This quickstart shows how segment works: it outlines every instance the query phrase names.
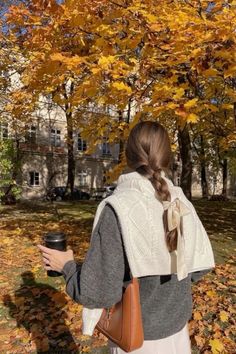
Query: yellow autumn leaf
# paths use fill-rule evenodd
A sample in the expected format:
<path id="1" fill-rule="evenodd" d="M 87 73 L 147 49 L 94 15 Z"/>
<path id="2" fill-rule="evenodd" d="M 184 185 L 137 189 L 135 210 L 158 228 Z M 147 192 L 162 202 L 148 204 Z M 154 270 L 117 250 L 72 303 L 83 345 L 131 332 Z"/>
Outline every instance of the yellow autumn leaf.
<path id="1" fill-rule="evenodd" d="M 194 113 L 190 113 L 187 117 L 187 121 L 189 122 L 196 123 L 197 122 L 199 117 L 195 114 Z"/>
<path id="2" fill-rule="evenodd" d="M 203 72 L 204 77 L 205 76 L 206 77 L 216 76 L 220 73 L 215 69 L 214 68 L 210 68 L 206 70 Z"/>
<path id="3" fill-rule="evenodd" d="M 100 72 L 101 69 L 99 68 L 92 68 L 91 71 L 93 74 L 98 74 L 96 73 Z"/>
<path id="4" fill-rule="evenodd" d="M 227 312 L 225 311 L 220 311 L 220 320 L 223 322 L 227 322 L 229 317 Z"/>
<path id="5" fill-rule="evenodd" d="M 221 107 L 223 109 L 233 109 L 233 104 L 222 104 Z"/>
<path id="6" fill-rule="evenodd" d="M 148 21 L 152 23 L 156 22 L 158 18 L 154 15 L 147 13 L 146 12 L 145 16 L 148 20 Z"/>
<path id="7" fill-rule="evenodd" d="M 147 12 L 144 10 L 139 10 L 139 12 L 143 14 L 143 16 L 149 21 L 147 22 L 153 23 L 157 22 L 158 18 L 158 17 L 152 14 Z"/>
<path id="8" fill-rule="evenodd" d="M 221 341 L 217 339 L 212 339 L 214 340 L 210 340 L 209 343 L 211 347 L 212 352 L 213 354 L 217 354 L 222 353 L 223 349 L 224 351 L 224 346 L 222 342 Z"/>
<path id="9" fill-rule="evenodd" d="M 202 48 L 197 48 L 193 50 L 192 51 L 191 53 L 192 57 L 195 57 L 199 55 L 200 54 L 202 54 Z"/>
<path id="10" fill-rule="evenodd" d="M 236 69 L 236 65 L 235 65 L 231 67 L 227 70 L 225 70 L 224 75 L 224 77 L 233 76 L 235 75 Z"/>
<path id="11" fill-rule="evenodd" d="M 179 106 L 175 103 L 171 102 L 167 104 L 167 107 L 171 109 L 175 109 Z"/>
<path id="12" fill-rule="evenodd" d="M 30 339 L 29 336 L 28 338 L 24 338 L 23 337 L 22 342 L 25 346 L 28 342 L 29 344 Z"/>
<path id="13" fill-rule="evenodd" d="M 182 97 L 184 95 L 185 91 L 183 88 L 179 88 L 176 90 L 176 94 L 172 97 L 175 99 L 178 99 Z"/>
<path id="14" fill-rule="evenodd" d="M 219 111 L 219 108 L 216 106 L 212 104 L 206 104 L 205 106 L 211 110 L 212 112 L 216 112 Z"/>
<path id="15" fill-rule="evenodd" d="M 116 57 L 114 56 L 103 56 L 99 58 L 98 65 L 99 65 L 104 68 L 105 68 L 110 65 L 116 61 Z"/>
<path id="16" fill-rule="evenodd" d="M 118 90 L 121 91 L 127 91 L 127 93 L 131 93 L 132 91 L 132 90 L 129 86 L 122 82 L 115 82 L 112 84 L 112 88 L 113 87 Z"/>
<path id="17" fill-rule="evenodd" d="M 101 24 L 97 29 L 99 33 L 104 32 L 108 34 L 112 34 L 114 32 L 112 31 L 111 30 L 111 26 L 109 25 Z"/>
<path id="18" fill-rule="evenodd" d="M 33 267 L 32 266 L 31 271 L 34 273 L 38 272 L 39 269 L 41 269 L 41 265 L 37 265 Z"/>
<path id="19" fill-rule="evenodd" d="M 206 292 L 207 296 L 210 297 L 215 297 L 217 295 L 215 291 L 214 290 L 210 290 Z"/>
<path id="20" fill-rule="evenodd" d="M 84 342 L 82 341 L 87 341 L 91 339 L 92 338 L 88 335 L 85 335 L 81 334 L 79 338 L 80 338 L 80 341 Z"/>
<path id="21" fill-rule="evenodd" d="M 150 26 L 150 30 L 156 32 L 160 32 L 158 31 L 162 30 L 162 26 L 163 28 L 162 24 L 158 23 L 152 23 Z"/>
<path id="22" fill-rule="evenodd" d="M 68 59 L 69 58 L 67 58 L 60 53 L 53 53 L 55 54 L 51 54 L 50 59 L 53 61 L 60 61 L 62 62 Z"/>
<path id="23" fill-rule="evenodd" d="M 217 57 L 223 58 L 226 59 L 231 59 L 232 57 L 232 53 L 228 51 L 224 50 L 218 50 L 216 53 Z"/>
<path id="24" fill-rule="evenodd" d="M 232 89 L 228 87 L 228 89 L 226 86 L 225 91 L 226 95 L 230 97 L 231 99 L 232 97 L 234 101 L 236 98 L 236 94 L 235 90 Z"/>
<path id="25" fill-rule="evenodd" d="M 178 148 L 177 144 L 173 143 L 175 144 L 171 144 L 171 151 L 173 152 L 177 151 L 177 146 Z"/>
<path id="26" fill-rule="evenodd" d="M 198 100 L 198 98 L 193 98 L 195 99 L 192 99 L 185 103 L 184 106 L 186 108 L 190 108 L 196 106 L 196 104 Z"/>
<path id="27" fill-rule="evenodd" d="M 102 104 L 101 105 L 105 103 L 106 101 L 105 97 L 99 97 L 97 100 L 98 104 Z"/>
<path id="28" fill-rule="evenodd" d="M 136 58 L 130 58 L 129 61 L 134 64 L 137 64 L 138 62 Z"/>

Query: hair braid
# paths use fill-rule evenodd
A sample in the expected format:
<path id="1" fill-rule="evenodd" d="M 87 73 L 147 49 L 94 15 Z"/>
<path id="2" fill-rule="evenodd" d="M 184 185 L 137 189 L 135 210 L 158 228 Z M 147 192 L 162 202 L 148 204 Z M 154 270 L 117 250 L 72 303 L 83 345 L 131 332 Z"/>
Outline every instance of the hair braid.
<path id="1" fill-rule="evenodd" d="M 128 166 L 150 180 L 156 192 L 156 197 L 160 202 L 167 201 L 171 201 L 171 197 L 167 183 L 161 175 L 161 171 L 169 168 L 171 153 L 169 138 L 167 132 L 162 125 L 156 122 L 145 121 L 137 124 L 131 131 L 127 142 L 126 151 L 126 155 Z M 168 230 L 167 217 L 167 210 L 165 210 L 163 214 L 163 220 L 167 246 L 170 252 L 174 251 L 177 247 L 177 229 L 170 231 Z"/>

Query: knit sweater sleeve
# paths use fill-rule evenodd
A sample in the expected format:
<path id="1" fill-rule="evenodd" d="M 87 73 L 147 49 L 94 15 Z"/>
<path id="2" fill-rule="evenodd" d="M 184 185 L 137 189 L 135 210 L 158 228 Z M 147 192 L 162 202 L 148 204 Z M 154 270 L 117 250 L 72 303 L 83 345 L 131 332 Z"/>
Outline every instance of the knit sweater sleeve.
<path id="1" fill-rule="evenodd" d="M 63 269 L 63 274 L 66 281 L 66 291 L 73 299 L 88 308 L 106 308 L 112 306 L 121 299 L 124 275 L 125 271 L 125 261 L 120 229 L 116 215 L 112 207 L 107 204 L 104 208 L 101 214 L 92 236 L 91 243 L 84 262 L 81 269 L 74 261 L 67 262 Z"/>

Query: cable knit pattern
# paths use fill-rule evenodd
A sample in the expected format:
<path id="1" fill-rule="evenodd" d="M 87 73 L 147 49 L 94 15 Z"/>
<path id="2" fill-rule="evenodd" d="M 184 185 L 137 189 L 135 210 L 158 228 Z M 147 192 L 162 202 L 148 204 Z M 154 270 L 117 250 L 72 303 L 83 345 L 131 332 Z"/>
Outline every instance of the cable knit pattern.
<path id="1" fill-rule="evenodd" d="M 95 228 L 103 207 L 108 203 L 114 208 L 120 222 L 125 249 L 130 268 L 133 276 L 138 277 L 154 275 L 160 275 L 177 274 L 179 280 L 184 279 L 189 273 L 215 267 L 214 258 L 210 242 L 206 232 L 192 204 L 186 197 L 180 187 L 174 186 L 172 182 L 168 179 L 162 170 L 161 175 L 166 181 L 168 185 L 171 197 L 171 202 L 162 204 L 155 196 L 155 190 L 150 181 L 136 172 L 126 174 L 119 177 L 117 187 L 112 195 L 101 202 L 99 205 L 95 216 L 93 228 Z M 162 221 L 164 208 L 172 207 L 175 206 L 175 214 L 171 210 L 172 216 L 176 217 L 178 212 L 179 223 L 178 225 L 179 233 L 177 250 L 170 253 L 166 244 L 163 220 Z M 85 310 L 83 318 L 86 319 Z M 177 209 L 177 203 L 179 207 L 179 212 Z"/>

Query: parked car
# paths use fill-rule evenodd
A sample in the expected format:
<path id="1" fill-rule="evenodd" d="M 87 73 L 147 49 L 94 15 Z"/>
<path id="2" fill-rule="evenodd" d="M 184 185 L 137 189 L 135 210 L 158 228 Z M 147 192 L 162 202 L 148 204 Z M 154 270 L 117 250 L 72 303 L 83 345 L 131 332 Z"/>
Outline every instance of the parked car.
<path id="1" fill-rule="evenodd" d="M 110 186 L 105 186 L 104 189 L 105 189 L 103 193 L 102 198 L 105 198 L 111 195 L 112 195 L 112 194 L 114 191 L 116 187 L 115 185 L 108 185 Z"/>
<path id="2" fill-rule="evenodd" d="M 101 187 L 103 188 L 98 188 L 93 191 L 91 195 L 91 198 L 97 200 L 101 200 L 107 197 L 113 193 L 116 187 L 115 185 L 108 185 L 110 186 Z"/>
<path id="3" fill-rule="evenodd" d="M 90 198 L 90 194 L 86 192 L 82 191 L 79 189 L 75 187 L 74 190 L 73 195 L 73 199 L 76 200 L 89 200 Z"/>
<path id="4" fill-rule="evenodd" d="M 91 198 L 97 200 L 101 200 L 103 197 L 104 192 L 104 188 L 98 188 L 94 190 L 93 189 L 91 196 Z"/>
<path id="5" fill-rule="evenodd" d="M 46 197 L 47 200 L 54 201 L 69 200 L 70 198 L 73 200 L 86 200 L 90 199 L 90 195 L 86 192 L 82 191 L 76 187 L 75 186 L 72 194 L 72 199 L 69 193 L 66 192 L 66 186 L 57 186 L 59 187 L 54 187 L 48 190 Z"/>

